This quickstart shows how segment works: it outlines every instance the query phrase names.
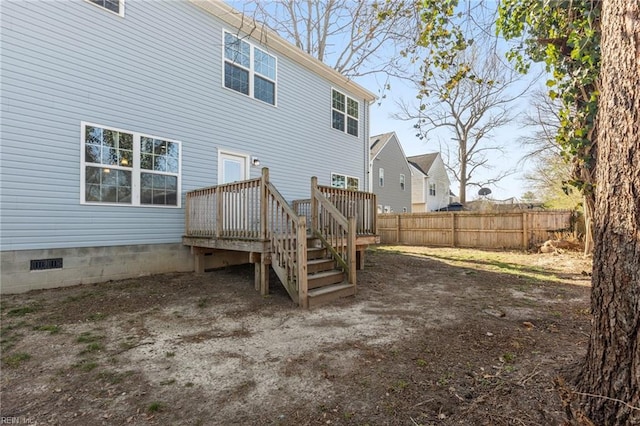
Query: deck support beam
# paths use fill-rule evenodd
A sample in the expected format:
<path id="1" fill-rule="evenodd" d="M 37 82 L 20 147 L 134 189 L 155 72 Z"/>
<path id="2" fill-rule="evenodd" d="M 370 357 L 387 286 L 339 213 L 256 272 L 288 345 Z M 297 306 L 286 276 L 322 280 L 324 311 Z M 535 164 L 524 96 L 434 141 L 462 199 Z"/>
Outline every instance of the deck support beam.
<path id="1" fill-rule="evenodd" d="M 264 296 L 268 295 L 269 291 L 269 275 L 270 255 L 266 253 L 251 253 L 250 259 L 254 266 L 254 284 L 255 290 L 260 292 L 260 294 Z"/>

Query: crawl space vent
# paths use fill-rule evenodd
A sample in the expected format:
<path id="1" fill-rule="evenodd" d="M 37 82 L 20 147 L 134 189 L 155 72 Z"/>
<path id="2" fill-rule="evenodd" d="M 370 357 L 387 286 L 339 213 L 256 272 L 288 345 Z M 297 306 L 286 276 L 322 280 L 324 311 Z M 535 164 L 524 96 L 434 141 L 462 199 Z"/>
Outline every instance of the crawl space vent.
<path id="1" fill-rule="evenodd" d="M 52 258 L 50 259 L 44 259 L 30 260 L 30 270 L 33 271 L 53 269 L 63 269 L 63 258 Z"/>

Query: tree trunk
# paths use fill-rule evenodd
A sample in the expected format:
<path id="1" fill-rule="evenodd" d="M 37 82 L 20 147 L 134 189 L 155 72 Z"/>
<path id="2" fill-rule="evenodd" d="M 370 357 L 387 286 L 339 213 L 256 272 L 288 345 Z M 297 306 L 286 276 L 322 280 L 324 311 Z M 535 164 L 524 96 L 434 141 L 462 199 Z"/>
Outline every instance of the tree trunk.
<path id="1" fill-rule="evenodd" d="M 602 64 L 601 73 L 602 89 L 597 119 L 598 127 L 598 152 L 596 178 L 596 206 L 594 214 L 594 232 L 595 242 L 591 305 L 593 320 L 586 358 L 580 375 L 577 380 L 578 397 L 582 413 L 597 425 L 627 425 L 640 424 L 640 140 L 640 2 L 627 0 L 609 0 L 603 2 L 602 28 Z"/>
<path id="2" fill-rule="evenodd" d="M 467 162 L 468 156 L 466 142 L 459 138 L 458 155 L 458 160 L 460 165 L 459 178 L 460 178 L 459 185 L 459 196 L 461 204 L 466 204 L 466 198 L 467 174 Z"/>

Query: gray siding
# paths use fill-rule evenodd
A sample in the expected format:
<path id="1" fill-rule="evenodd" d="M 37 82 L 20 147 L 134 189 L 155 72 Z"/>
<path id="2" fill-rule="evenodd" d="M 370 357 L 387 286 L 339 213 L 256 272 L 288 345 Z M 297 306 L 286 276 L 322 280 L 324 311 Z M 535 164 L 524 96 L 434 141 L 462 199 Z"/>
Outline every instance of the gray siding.
<path id="1" fill-rule="evenodd" d="M 411 192 L 412 182 L 410 169 L 403 152 L 395 135 L 390 138 L 390 139 L 372 162 L 372 187 L 373 191 L 377 196 L 377 205 L 390 206 L 393 212 L 402 213 L 404 208 L 411 213 Z M 379 174 L 379 168 L 384 168 L 384 186 L 380 187 Z M 400 186 L 400 174 L 405 174 L 405 188 L 403 191 Z"/>
<path id="2" fill-rule="evenodd" d="M 182 192 L 217 183 L 217 150 L 226 149 L 258 157 L 262 165 L 270 168 L 272 180 L 287 199 L 308 198 L 311 175 L 318 176 L 320 184 L 329 185 L 331 171 L 359 177 L 365 190 L 368 162 L 368 105 L 361 99 L 360 136 L 356 138 L 331 128 L 331 83 L 277 53 L 277 106 L 275 107 L 222 87 L 222 37 L 223 23 L 191 3 L 180 1 L 126 1 L 124 19 L 82 0 L 72 1 L 6 1 L 2 3 L 1 162 L 1 250 L 14 250 L 179 242 L 184 228 L 184 208 L 80 205 L 81 121 L 182 141 Z M 251 167 L 252 178 L 260 175 L 260 167 Z M 353 97 L 347 89 L 337 88 Z"/>

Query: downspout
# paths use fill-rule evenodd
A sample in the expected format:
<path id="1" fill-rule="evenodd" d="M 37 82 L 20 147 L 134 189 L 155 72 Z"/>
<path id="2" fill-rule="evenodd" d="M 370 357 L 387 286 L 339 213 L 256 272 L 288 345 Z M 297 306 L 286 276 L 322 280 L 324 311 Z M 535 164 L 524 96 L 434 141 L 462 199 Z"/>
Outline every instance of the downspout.
<path id="1" fill-rule="evenodd" d="M 364 104 L 366 105 L 365 112 L 365 118 L 364 145 L 365 153 L 364 157 L 365 161 L 365 168 L 364 168 L 366 175 L 365 183 L 366 187 L 364 189 L 365 192 L 372 192 L 372 168 L 370 154 L 370 148 L 369 144 L 370 136 L 370 127 L 369 118 L 370 106 L 374 101 L 368 102 L 365 100 Z"/>

